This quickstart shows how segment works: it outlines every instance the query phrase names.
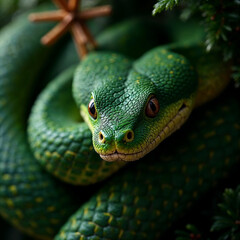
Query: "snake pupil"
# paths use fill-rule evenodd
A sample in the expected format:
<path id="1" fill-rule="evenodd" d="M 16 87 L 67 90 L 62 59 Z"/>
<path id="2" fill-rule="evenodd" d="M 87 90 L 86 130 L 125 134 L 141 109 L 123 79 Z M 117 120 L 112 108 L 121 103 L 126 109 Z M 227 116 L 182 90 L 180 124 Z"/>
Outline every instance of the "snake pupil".
<path id="1" fill-rule="evenodd" d="M 150 107 L 154 113 L 156 111 L 156 107 L 154 103 L 151 101 L 150 102 Z"/>
<path id="2" fill-rule="evenodd" d="M 133 138 L 132 137 L 132 132 L 128 132 L 127 137 L 129 139 Z"/>
<path id="3" fill-rule="evenodd" d="M 94 100 L 92 99 L 89 104 L 88 107 L 89 114 L 95 119 L 97 118 L 97 114 L 94 102 Z"/>
<path id="4" fill-rule="evenodd" d="M 152 96 L 148 101 L 145 111 L 146 115 L 147 116 L 151 118 L 155 117 L 159 111 L 160 109 L 159 103 L 157 98 L 154 96 Z"/>
<path id="5" fill-rule="evenodd" d="M 91 103 L 90 110 L 93 116 L 95 114 L 95 110 L 94 103 Z"/>

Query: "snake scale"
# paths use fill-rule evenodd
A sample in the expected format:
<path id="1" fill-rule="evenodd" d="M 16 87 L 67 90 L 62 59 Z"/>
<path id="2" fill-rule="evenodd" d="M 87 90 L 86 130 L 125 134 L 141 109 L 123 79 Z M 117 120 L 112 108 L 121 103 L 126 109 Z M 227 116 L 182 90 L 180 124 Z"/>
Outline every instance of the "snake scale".
<path id="1" fill-rule="evenodd" d="M 153 66 L 154 54 L 165 55 L 167 66 L 176 59 L 185 63 L 187 60 L 176 53 L 170 53 L 174 46 L 169 49 L 157 48 L 151 51 L 135 63 L 120 54 L 104 53 L 94 53 L 81 63 L 73 79 L 80 79 L 83 84 L 77 85 L 73 92 L 75 96 L 79 94 L 76 107 L 70 93 L 75 66 L 71 67 L 50 84 L 37 101 L 31 115 L 29 129 L 29 144 L 27 134 L 27 120 L 34 96 L 41 81 L 41 74 L 51 60 L 53 52 L 40 46 L 39 39 L 49 26 L 34 26 L 22 18 L 2 30 L 0 38 L 0 202 L 0 214 L 19 229 L 40 239 L 66 239 L 70 240 L 145 239 L 157 239 L 188 209 L 205 193 L 221 179 L 226 176 L 239 159 L 240 151 L 240 120 L 239 103 L 233 93 L 227 94 L 194 112 L 185 126 L 157 148 L 139 161 L 129 164 L 104 182 L 103 187 L 88 200 L 88 187 L 71 188 L 57 180 L 44 170 L 34 158 L 30 147 L 37 149 L 34 155 L 47 170 L 57 177 L 70 183 L 87 185 L 104 179 L 124 165 L 125 163 L 103 161 L 93 150 L 90 130 L 85 123 L 80 123 L 79 106 L 85 119 L 96 137 L 94 146 L 99 152 L 98 140 L 102 143 L 110 143 L 105 152 L 111 152 L 112 140 L 100 127 L 105 122 L 106 126 L 113 124 L 105 119 L 102 124 L 96 125 L 94 121 L 96 111 L 91 108 L 91 94 L 98 111 L 98 104 L 105 99 L 100 93 L 105 91 L 112 105 L 112 97 L 116 98 L 115 106 L 120 105 L 117 95 L 118 91 L 112 93 L 107 84 L 102 90 L 99 80 L 99 76 L 111 78 L 118 77 L 118 81 L 125 79 L 133 79 L 136 85 L 152 76 L 144 75 L 155 70 L 143 68 Z M 176 102 L 172 115 L 178 110 L 186 109 L 194 94 L 185 88 L 181 94 L 169 95 L 169 100 L 159 102 L 160 112 L 166 110 L 168 105 Z M 157 105 L 154 98 L 146 91 L 145 95 L 139 93 L 138 101 L 133 101 L 133 107 L 151 101 L 150 114 L 155 115 Z M 123 134 L 118 138 L 132 144 L 142 130 L 131 130 L 125 121 Z M 92 85 L 101 90 L 93 92 L 85 82 L 89 76 L 96 80 Z M 212 72 L 222 74 L 220 78 L 226 78 L 228 65 L 225 65 Z M 189 79 L 197 79 L 191 65 L 186 64 Z M 135 85 L 130 82 L 126 94 L 135 93 Z M 122 119 L 113 110 L 113 122 Z M 190 81 L 186 87 L 196 88 L 198 84 Z M 178 64 L 175 70 L 181 78 L 181 69 Z M 203 69 L 208 71 L 212 66 L 211 61 Z M 132 126 L 143 123 L 139 118 Z M 112 161 L 124 156 L 118 156 L 107 159 Z M 183 103 L 180 99 L 185 99 L 190 96 L 189 100 Z M 98 113 L 104 118 L 103 108 Z M 137 118 L 134 111 L 129 117 Z M 136 112 L 146 112 L 143 107 Z M 219 81 L 220 91 L 224 86 Z M 49 108 L 45 108 L 44 100 L 48 104 Z M 75 89 L 82 88 L 81 94 Z M 118 132 L 120 123 L 114 131 Z M 144 131 L 150 133 L 148 126 Z M 120 84 L 120 93 L 124 84 Z M 114 81 L 110 84 L 115 89 Z M 90 113 L 86 108 L 89 103 Z M 199 76 L 205 76 L 203 71 Z M 196 97 L 201 98 L 202 93 Z M 48 131 L 43 133 L 45 127 Z M 169 72 L 167 76 L 174 74 Z"/>

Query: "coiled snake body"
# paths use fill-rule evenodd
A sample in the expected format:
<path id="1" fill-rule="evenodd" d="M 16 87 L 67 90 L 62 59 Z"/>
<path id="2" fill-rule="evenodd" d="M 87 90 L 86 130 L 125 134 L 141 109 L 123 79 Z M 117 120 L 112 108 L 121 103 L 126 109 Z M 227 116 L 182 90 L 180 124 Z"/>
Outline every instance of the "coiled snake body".
<path id="1" fill-rule="evenodd" d="M 130 161 L 142 157 L 180 126 L 187 117 L 194 106 L 214 96 L 213 91 L 218 85 L 217 95 L 224 87 L 223 79 L 228 79 L 229 66 L 214 62 L 218 57 L 208 56 L 208 63 L 204 65 L 201 57 L 193 52 L 193 59 L 198 59 L 196 66 L 199 76 L 197 77 L 194 69 L 183 56 L 169 51 L 174 50 L 185 55 L 188 51 L 172 46 L 154 49 L 134 63 L 122 55 L 109 53 L 94 53 L 81 63 L 75 74 L 74 87 L 74 95 L 77 99 L 77 109 L 69 91 L 75 67 L 69 69 L 58 78 L 42 93 L 35 106 L 30 119 L 29 131 L 29 142 L 34 151 L 34 155 L 47 170 L 59 178 L 73 184 L 87 185 L 104 179 L 123 166 L 124 162 L 105 162 L 93 151 L 91 133 L 85 123 L 80 123 L 79 108 L 85 120 L 92 131 L 94 147 L 101 157 L 110 161 L 120 160 Z M 125 239 L 156 239 L 178 218 L 204 193 L 220 179 L 227 174 L 239 158 L 240 121 L 239 104 L 234 97 L 226 96 L 193 113 L 189 126 L 185 126 L 168 141 L 164 142 L 154 151 L 150 153 L 138 162 L 132 163 L 107 181 L 103 188 L 78 210 L 67 222 L 55 239 Z M 22 19 L 2 31 L 0 39 L 0 160 L 0 214 L 13 224 L 27 233 L 42 239 L 52 239 L 67 219 L 80 205 L 79 201 L 68 189 L 68 185 L 64 185 L 43 170 L 33 156 L 28 143 L 26 131 L 27 117 L 36 86 L 37 79 L 44 67 L 44 63 L 52 55 L 50 51 L 39 46 L 39 37 L 45 32 L 46 26 L 33 26 Z M 216 82 L 204 99 L 201 90 L 206 74 Z M 86 188 L 77 189 L 84 198 Z M 202 84 L 197 88 L 197 79 L 202 79 Z M 164 89 L 158 86 L 163 81 Z M 205 73 L 210 69 L 213 75 Z M 163 74 L 159 75 L 159 65 Z M 191 61 L 191 54 L 186 55 Z"/>

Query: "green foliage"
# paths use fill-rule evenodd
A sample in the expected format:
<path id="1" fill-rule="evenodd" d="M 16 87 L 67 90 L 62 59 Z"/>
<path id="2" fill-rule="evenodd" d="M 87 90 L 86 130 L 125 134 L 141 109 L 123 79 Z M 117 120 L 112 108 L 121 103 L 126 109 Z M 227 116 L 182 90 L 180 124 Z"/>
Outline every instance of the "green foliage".
<path id="1" fill-rule="evenodd" d="M 240 38 L 240 0 L 220 0 L 201 0 L 197 1 L 193 0 L 182 0 L 182 4 L 183 10 L 181 15 L 184 20 L 187 20 L 191 17 L 198 17 L 198 21 L 205 27 L 206 34 L 205 39 L 206 48 L 209 52 L 212 49 L 216 49 L 221 51 L 223 55 L 223 59 L 226 61 L 230 60 L 233 61 L 233 75 L 232 75 L 238 86 L 240 83 L 240 50 L 239 46 Z M 153 15 L 167 9 L 170 9 L 174 6 L 178 4 L 178 1 L 168 0 L 161 0 L 154 6 Z"/>
<path id="2" fill-rule="evenodd" d="M 211 229 L 211 231 L 217 231 L 221 233 L 221 238 L 220 236 L 218 240 L 239 240 L 240 238 L 240 186 L 239 186 L 234 190 L 230 189 L 226 189 L 223 194 L 223 202 L 218 205 L 220 210 L 220 211 L 219 215 L 214 218 L 215 221 Z"/>
<path id="3" fill-rule="evenodd" d="M 235 190 L 231 189 L 225 189 L 222 201 L 219 205 L 218 203 L 219 211 L 218 215 L 214 217 L 214 222 L 212 226 L 210 231 L 205 231 L 207 232 L 202 233 L 193 225 L 189 224 L 186 226 L 186 230 L 182 231 L 176 231 L 176 236 L 177 234 L 176 240 L 210 240 L 210 238 L 205 237 L 210 235 L 211 239 L 224 240 L 240 240 L 240 184 Z"/>
<path id="4" fill-rule="evenodd" d="M 158 4 L 157 2 L 154 6 L 153 15 L 157 15 L 155 14 L 162 12 L 163 10 L 167 10 L 171 9 L 170 10 L 176 5 L 179 3 L 179 0 L 158 0 Z"/>
<path id="5" fill-rule="evenodd" d="M 206 49 L 209 51 L 214 48 L 222 51 L 224 60 L 226 61 L 233 60 L 233 72 L 232 76 L 239 86 L 240 80 L 240 58 L 239 60 L 240 50 L 239 46 L 240 38 L 240 1 L 238 0 L 228 1 L 230 0 L 213 1 L 206 0 L 194 1 L 192 0 L 187 2 L 186 8 L 188 12 L 192 15 L 197 14 L 201 16 L 201 21 L 205 28 L 206 34 Z"/>

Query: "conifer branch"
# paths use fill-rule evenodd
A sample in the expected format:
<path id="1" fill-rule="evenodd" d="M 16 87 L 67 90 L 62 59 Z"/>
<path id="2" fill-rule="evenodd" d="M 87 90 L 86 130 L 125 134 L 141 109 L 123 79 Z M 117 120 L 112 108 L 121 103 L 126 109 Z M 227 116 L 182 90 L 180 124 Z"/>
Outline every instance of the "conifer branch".
<path id="1" fill-rule="evenodd" d="M 154 6 L 153 15 L 157 15 L 156 14 L 161 12 L 165 10 L 169 10 L 170 8 L 170 10 L 176 5 L 178 5 L 179 1 L 180 0 L 158 0 L 158 4 L 157 2 Z"/>
<path id="2" fill-rule="evenodd" d="M 217 49 L 222 52 L 224 61 L 229 61 L 230 59 L 233 63 L 233 72 L 232 76 L 238 86 L 240 83 L 240 49 L 239 45 L 240 41 L 240 0 L 221 0 L 217 1 L 211 0 L 201 0 L 197 1 L 193 0 L 182 0 L 183 7 L 182 16 L 185 20 L 193 16 L 198 16 L 199 21 L 203 24 L 206 33 L 205 42 L 207 52 L 213 49 Z M 171 9 L 175 6 L 179 4 L 179 0 L 159 0 L 154 6 L 153 15 L 160 12 L 164 10 Z"/>

